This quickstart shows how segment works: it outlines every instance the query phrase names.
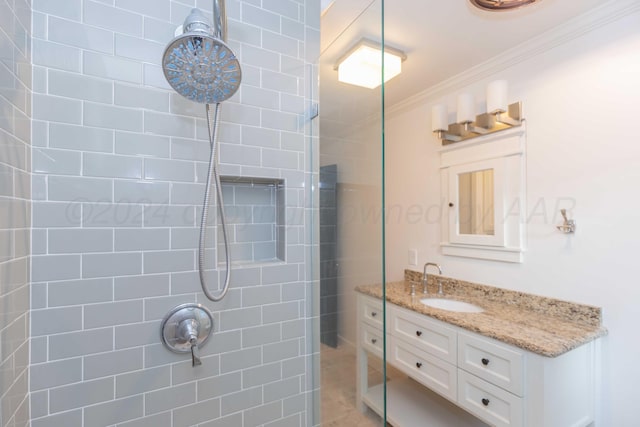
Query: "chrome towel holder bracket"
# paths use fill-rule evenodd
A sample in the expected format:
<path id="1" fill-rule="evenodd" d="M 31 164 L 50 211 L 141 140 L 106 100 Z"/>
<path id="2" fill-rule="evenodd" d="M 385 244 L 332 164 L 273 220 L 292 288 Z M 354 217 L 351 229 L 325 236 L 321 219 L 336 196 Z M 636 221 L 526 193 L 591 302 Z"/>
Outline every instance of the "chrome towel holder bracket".
<path id="1" fill-rule="evenodd" d="M 575 232 L 576 225 L 575 220 L 571 219 L 568 219 L 566 212 L 566 209 L 561 209 L 561 213 L 564 219 L 563 224 L 556 227 L 558 230 L 566 234 L 576 233 Z"/>

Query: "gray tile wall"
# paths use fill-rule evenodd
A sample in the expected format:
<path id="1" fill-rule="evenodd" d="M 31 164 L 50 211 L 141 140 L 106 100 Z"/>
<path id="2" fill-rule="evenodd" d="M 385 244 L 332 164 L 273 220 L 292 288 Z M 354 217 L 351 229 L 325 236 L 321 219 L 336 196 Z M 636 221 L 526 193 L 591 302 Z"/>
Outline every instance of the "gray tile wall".
<path id="1" fill-rule="evenodd" d="M 319 212 L 319 220 L 320 224 L 319 237 L 320 265 L 320 316 L 321 342 L 335 348 L 338 344 L 338 323 L 339 319 L 338 306 L 338 261 L 337 194 L 338 170 L 336 164 L 320 166 L 320 176 L 319 197 L 320 201 Z"/>
<path id="2" fill-rule="evenodd" d="M 4 1 L 0 2 L 0 427 L 26 427 L 29 421 L 28 376 L 29 352 L 29 279 L 31 195 L 30 173 L 31 157 L 31 137 L 29 129 L 31 114 L 31 17 L 30 2 L 25 0 Z"/>
<path id="3" fill-rule="evenodd" d="M 283 233 L 278 232 L 285 226 L 283 212 L 286 207 L 284 196 L 284 182 L 280 180 L 264 180 L 254 181 L 242 180 L 235 177 L 222 177 L 223 199 L 225 206 L 225 221 L 227 225 L 227 239 L 232 261 L 236 263 L 256 263 L 285 261 L 285 243 Z M 217 227 L 217 239 L 218 263 L 225 263 L 225 253 L 221 222 L 218 218 Z M 216 211 L 219 219 L 219 210 Z"/>
<path id="4" fill-rule="evenodd" d="M 222 303 L 210 303 L 203 298 L 196 272 L 198 229 L 208 156 L 208 144 L 204 106 L 192 104 L 170 90 L 159 67 L 163 48 L 194 5 L 210 14 L 211 0 L 33 0 L 34 43 L 33 68 L 33 264 L 30 386 L 32 427 L 84 426 L 159 427 L 245 425 L 313 425 L 317 410 L 311 407 L 317 384 L 312 375 L 318 349 L 314 346 L 313 273 L 309 267 L 315 244 L 311 234 L 314 207 L 308 193 L 313 176 L 312 127 L 305 114 L 309 100 L 316 97 L 315 63 L 319 52 L 319 0 L 228 0 L 229 42 L 244 67 L 241 90 L 222 106 L 220 136 L 221 174 L 285 180 L 284 205 L 274 213 L 283 215 L 285 224 L 269 236 L 275 240 L 278 232 L 283 245 L 268 262 L 248 262 L 234 267 L 231 291 Z M 203 366 L 191 368 L 189 356 L 171 353 L 159 342 L 160 319 L 173 307 L 184 302 L 202 302 L 214 312 L 215 333 L 202 349 Z M 216 292 L 220 281 L 216 272 L 209 272 L 210 288 Z M 210 259 L 216 260 L 215 233 L 208 243 Z"/>

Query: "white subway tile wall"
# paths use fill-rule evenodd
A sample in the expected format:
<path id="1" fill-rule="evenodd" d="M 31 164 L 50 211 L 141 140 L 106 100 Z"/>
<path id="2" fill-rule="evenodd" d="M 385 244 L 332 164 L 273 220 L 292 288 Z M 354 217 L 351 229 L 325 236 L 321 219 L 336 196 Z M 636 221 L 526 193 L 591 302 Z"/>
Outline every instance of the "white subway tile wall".
<path id="1" fill-rule="evenodd" d="M 31 135 L 28 127 L 31 117 L 31 23 L 29 2 L 25 0 L 0 1 L 0 426 L 25 427 L 29 421 L 28 375 L 29 357 L 29 258 L 31 253 L 30 236 L 31 196 Z M 73 313 L 63 313 L 58 327 L 65 331 L 74 320 Z M 59 159 L 67 165 L 71 160 Z M 59 153 L 52 153 L 53 158 Z"/>
<path id="2" fill-rule="evenodd" d="M 231 289 L 223 302 L 211 303 L 203 297 L 196 272 L 198 233 L 209 152 L 205 107 L 185 100 L 170 89 L 160 67 L 163 50 L 192 7 L 197 6 L 211 17 L 211 0 L 32 0 L 33 32 L 33 148 L 13 135 L 14 118 L 29 113 L 0 93 L 1 111 L 16 112 L 0 119 L 3 140 L 0 155 L 0 197 L 26 205 L 12 208 L 26 216 L 20 224 L 2 224 L 2 230 L 28 229 L 29 212 L 32 208 L 31 323 L 31 427 L 55 427 L 310 426 L 318 424 L 317 334 L 318 316 L 311 303 L 318 286 L 312 266 L 316 255 L 312 211 L 318 207 L 308 193 L 316 179 L 317 124 L 308 121 L 308 104 L 317 101 L 316 61 L 319 55 L 319 0 L 227 0 L 229 45 L 239 57 L 244 74 L 240 91 L 222 105 L 219 138 L 222 175 L 269 179 L 285 188 L 238 185 L 225 186 L 234 264 Z M 12 365 L 17 356 L 25 358 L 10 375 L 0 375 L 1 381 L 11 380 L 12 414 L 28 416 L 27 385 L 28 254 L 0 263 L 0 273 L 14 284 L 0 295 L 15 304 L 17 317 L 2 323 L 3 342 L 20 343 L 1 360 Z M 213 335 L 201 350 L 203 366 L 191 368 L 190 357 L 169 352 L 160 342 L 160 321 L 173 306 L 198 301 L 212 310 L 215 323 Z M 17 181 L 17 170 L 28 172 L 32 162 L 33 183 L 19 194 L 11 193 L 9 179 Z M 211 227 L 208 256 L 211 264 L 222 258 L 219 231 Z M 4 18 L 5 1 L 0 0 L 1 37 L 13 37 L 12 24 Z M 218 292 L 224 270 L 208 272 L 211 292 Z M 14 80 L 25 98 L 31 83 Z M 16 73 L 0 63 L 0 78 Z M 215 196 L 211 199 L 212 223 L 216 217 Z M 13 399 L 19 387 L 22 399 Z"/>

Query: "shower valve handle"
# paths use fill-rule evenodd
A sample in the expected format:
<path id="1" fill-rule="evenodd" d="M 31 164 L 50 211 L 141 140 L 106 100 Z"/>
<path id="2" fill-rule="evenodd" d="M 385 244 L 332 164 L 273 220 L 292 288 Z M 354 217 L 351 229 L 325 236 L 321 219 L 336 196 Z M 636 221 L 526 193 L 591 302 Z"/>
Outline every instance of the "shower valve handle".
<path id="1" fill-rule="evenodd" d="M 191 347 L 192 361 L 192 365 L 193 367 L 198 366 L 202 364 L 200 357 L 197 341 L 197 337 L 193 336 L 190 340 Z"/>
<path id="2" fill-rule="evenodd" d="M 179 328 L 183 338 L 190 344 L 190 348 L 192 357 L 192 366 L 197 366 L 202 364 L 199 353 L 198 344 L 198 336 L 200 327 L 199 322 L 194 318 L 184 320 L 180 323 Z"/>

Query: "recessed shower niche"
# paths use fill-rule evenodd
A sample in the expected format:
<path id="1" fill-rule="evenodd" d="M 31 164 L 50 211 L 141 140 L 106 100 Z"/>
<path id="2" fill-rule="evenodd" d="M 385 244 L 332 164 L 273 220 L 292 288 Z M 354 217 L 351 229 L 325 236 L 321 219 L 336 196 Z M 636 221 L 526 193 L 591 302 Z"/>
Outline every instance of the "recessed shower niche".
<path id="1" fill-rule="evenodd" d="M 227 225 L 231 259 L 233 264 L 276 262 L 285 261 L 285 189 L 284 180 L 280 179 L 226 176 L 221 176 L 222 189 L 225 208 L 225 217 Z M 221 223 L 218 213 L 217 246 L 217 257 L 219 263 L 224 263 L 225 255 Z"/>

